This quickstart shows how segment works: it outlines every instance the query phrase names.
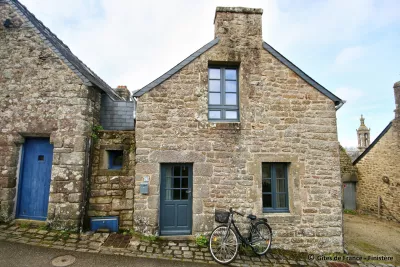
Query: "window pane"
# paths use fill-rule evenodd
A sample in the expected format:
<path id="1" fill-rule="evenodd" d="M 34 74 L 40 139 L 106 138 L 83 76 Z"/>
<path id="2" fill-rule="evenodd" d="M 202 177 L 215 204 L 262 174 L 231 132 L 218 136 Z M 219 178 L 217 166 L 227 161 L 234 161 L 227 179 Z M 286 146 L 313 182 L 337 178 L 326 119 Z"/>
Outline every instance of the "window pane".
<path id="1" fill-rule="evenodd" d="M 262 191 L 263 193 L 267 192 L 271 192 L 271 179 L 263 179 L 262 186 Z"/>
<path id="2" fill-rule="evenodd" d="M 182 199 L 186 199 L 184 200 L 188 199 L 188 194 L 187 189 L 184 189 L 180 192 L 182 192 Z"/>
<path id="3" fill-rule="evenodd" d="M 220 93 L 209 93 L 209 104 L 212 104 L 217 105 L 221 104 L 220 97 Z"/>
<path id="4" fill-rule="evenodd" d="M 173 190 L 173 200 L 180 200 L 180 191 L 182 190 L 178 189 L 174 189 L 176 190 Z"/>
<path id="5" fill-rule="evenodd" d="M 209 71 L 209 79 L 220 79 L 220 69 L 212 68 L 210 68 Z"/>
<path id="6" fill-rule="evenodd" d="M 173 188 L 180 188 L 180 178 L 174 178 L 174 184 Z"/>
<path id="7" fill-rule="evenodd" d="M 226 81 L 226 92 L 232 92 L 236 93 L 237 91 L 237 82 L 235 81 Z"/>
<path id="8" fill-rule="evenodd" d="M 180 166 L 174 166 L 174 171 L 173 175 L 176 176 L 180 176 Z"/>
<path id="9" fill-rule="evenodd" d="M 262 178 L 271 178 L 271 164 L 267 163 L 263 163 L 262 166 Z"/>
<path id="10" fill-rule="evenodd" d="M 166 194 L 165 195 L 165 200 L 172 200 L 172 190 L 165 190 Z"/>
<path id="11" fill-rule="evenodd" d="M 276 186 L 276 192 L 286 192 L 285 189 L 285 179 L 277 179 Z"/>
<path id="12" fill-rule="evenodd" d="M 225 72 L 225 78 L 231 80 L 236 80 L 237 78 L 237 74 L 236 76 L 237 70 L 233 69 L 226 69 Z"/>
<path id="13" fill-rule="evenodd" d="M 172 177 L 166 177 L 166 188 L 173 188 L 173 182 L 174 182 Z"/>
<path id="14" fill-rule="evenodd" d="M 286 194 L 277 194 L 276 197 L 276 204 L 277 208 L 287 208 L 286 199 Z"/>
<path id="15" fill-rule="evenodd" d="M 210 80 L 209 83 L 209 91 L 216 92 L 220 92 L 220 80 Z"/>
<path id="16" fill-rule="evenodd" d="M 166 167 L 166 176 L 168 177 L 172 176 L 172 167 Z"/>
<path id="17" fill-rule="evenodd" d="M 220 119 L 221 117 L 221 111 L 209 111 L 209 118 L 212 119 Z"/>
<path id="18" fill-rule="evenodd" d="M 272 198 L 271 194 L 263 194 L 263 207 L 266 208 L 272 208 Z"/>
<path id="19" fill-rule="evenodd" d="M 182 176 L 188 176 L 188 174 L 189 168 L 186 166 L 182 166 Z"/>
<path id="20" fill-rule="evenodd" d="M 226 119 L 237 119 L 237 111 L 226 111 L 225 114 Z"/>
<path id="21" fill-rule="evenodd" d="M 235 93 L 226 93 L 225 96 L 226 94 L 225 104 L 228 105 L 237 105 L 237 96 L 236 98 L 237 94 Z"/>
<path id="22" fill-rule="evenodd" d="M 285 166 L 284 164 L 275 164 L 276 174 L 276 178 L 285 178 L 285 174 L 284 170 Z"/>
<path id="23" fill-rule="evenodd" d="M 188 178 L 182 178 L 182 188 L 188 188 Z"/>

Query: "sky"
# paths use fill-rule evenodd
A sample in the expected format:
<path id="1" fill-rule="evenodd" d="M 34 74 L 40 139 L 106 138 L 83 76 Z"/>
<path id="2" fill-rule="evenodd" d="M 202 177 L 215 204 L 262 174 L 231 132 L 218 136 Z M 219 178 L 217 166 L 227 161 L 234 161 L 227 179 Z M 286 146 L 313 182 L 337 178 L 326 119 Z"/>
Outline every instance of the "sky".
<path id="1" fill-rule="evenodd" d="M 263 9 L 263 39 L 320 84 L 347 102 L 337 113 L 339 142 L 346 147 L 357 147 L 356 130 L 360 124 L 359 117 L 363 114 L 366 126 L 371 128 L 371 139 L 375 139 L 394 117 L 394 101 L 393 84 L 400 80 L 400 1 L 396 0 L 229 0 L 207 0 L 199 1 L 177 0 L 162 1 L 150 0 L 142 1 L 129 0 L 19 0 L 75 53 L 78 57 L 113 88 L 126 84 L 131 91 L 139 89 L 160 76 L 214 38 L 214 27 L 213 22 L 216 6 L 243 6 Z"/>

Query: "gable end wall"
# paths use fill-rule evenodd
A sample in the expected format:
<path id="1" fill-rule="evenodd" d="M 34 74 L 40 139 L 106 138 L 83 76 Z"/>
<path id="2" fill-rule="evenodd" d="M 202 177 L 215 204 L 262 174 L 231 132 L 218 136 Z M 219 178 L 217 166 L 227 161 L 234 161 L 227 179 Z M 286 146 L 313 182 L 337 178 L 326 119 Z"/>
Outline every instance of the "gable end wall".
<path id="1" fill-rule="evenodd" d="M 1 128 L 0 139 L 0 210 L 2 222 L 15 218 L 19 168 L 21 151 L 25 138 L 38 136 L 49 137 L 54 147 L 54 152 L 47 221 L 56 227 L 69 228 L 76 228 L 80 219 L 84 184 L 84 169 L 86 142 L 94 123 L 98 123 L 100 106 L 100 92 L 96 89 L 84 85 L 82 81 L 43 41 L 33 28 L 28 25 L 9 4 L 2 2 L 0 6 L 0 21 L 10 18 L 13 24 L 11 28 L 4 28 L 3 23 L 0 24 L 0 124 Z"/>
<path id="2" fill-rule="evenodd" d="M 361 211 L 373 214 L 378 216 L 378 195 L 382 200 L 381 211 L 380 215 L 389 219 L 395 219 L 400 220 L 400 146 L 400 139 L 398 131 L 393 125 L 385 134 L 363 158 L 357 162 L 356 166 L 358 170 L 358 175 L 359 181 L 357 185 L 357 209 Z M 383 177 L 388 177 L 389 183 L 384 182 Z"/>
<path id="3" fill-rule="evenodd" d="M 136 133 L 136 178 L 134 216 L 136 230 L 154 234 L 159 232 L 159 219 L 160 164 L 171 162 L 193 163 L 193 234 L 210 232 L 214 226 L 214 210 L 232 207 L 244 212 L 268 218 L 274 232 L 274 246 L 293 250 L 342 251 L 342 233 L 341 188 L 339 158 L 339 145 L 337 138 L 335 105 L 332 101 L 307 83 L 263 49 L 260 38 L 243 38 L 235 34 L 229 38 L 221 38 L 220 42 L 170 78 L 147 93 L 138 98 Z M 208 80 L 208 62 L 239 62 L 240 123 L 210 123 L 207 118 Z M 261 199 L 261 162 L 289 162 L 289 195 L 290 213 L 263 213 Z M 145 176 L 149 177 L 150 195 L 139 195 L 139 186 Z"/>

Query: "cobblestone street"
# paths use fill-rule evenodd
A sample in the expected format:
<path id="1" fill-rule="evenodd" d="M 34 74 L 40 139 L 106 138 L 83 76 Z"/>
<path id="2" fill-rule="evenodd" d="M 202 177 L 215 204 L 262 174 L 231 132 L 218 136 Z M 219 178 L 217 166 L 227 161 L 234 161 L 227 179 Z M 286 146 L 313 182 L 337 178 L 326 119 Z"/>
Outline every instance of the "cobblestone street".
<path id="1" fill-rule="evenodd" d="M 51 231 L 34 228 L 16 226 L 14 225 L 0 225 L 0 240 L 38 246 L 81 252 L 85 252 L 129 256 L 141 258 L 164 259 L 187 262 L 194 262 L 216 264 L 209 253 L 207 248 L 200 247 L 193 241 L 186 241 L 144 240 L 134 236 L 120 234 L 94 233 L 73 234 L 63 231 Z M 386 266 L 393 267 L 394 265 L 381 263 L 377 264 L 357 262 L 345 263 L 330 261 L 328 256 L 325 260 L 308 260 L 297 255 L 295 257 L 287 256 L 291 253 L 277 253 L 274 251 L 263 257 L 256 257 L 253 253 L 242 249 L 239 255 L 231 266 L 333 266 L 337 267 L 350 266 Z"/>

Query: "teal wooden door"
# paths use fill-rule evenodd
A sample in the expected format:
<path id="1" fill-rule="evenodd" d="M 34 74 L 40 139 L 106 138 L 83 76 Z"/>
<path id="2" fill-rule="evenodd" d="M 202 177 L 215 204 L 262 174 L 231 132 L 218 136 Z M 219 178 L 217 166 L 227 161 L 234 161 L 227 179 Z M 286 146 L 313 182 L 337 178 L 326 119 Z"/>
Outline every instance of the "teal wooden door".
<path id="1" fill-rule="evenodd" d="M 49 138 L 26 138 L 23 149 L 23 157 L 19 185 L 17 212 L 16 214 L 18 218 L 37 220 L 46 220 L 47 216 L 52 165 L 53 155 L 53 145 L 49 143 Z"/>
<path id="2" fill-rule="evenodd" d="M 160 204 L 160 235 L 190 235 L 192 232 L 192 189 L 193 185 L 192 170 L 192 164 L 161 164 L 161 176 L 160 195 L 161 199 Z"/>

